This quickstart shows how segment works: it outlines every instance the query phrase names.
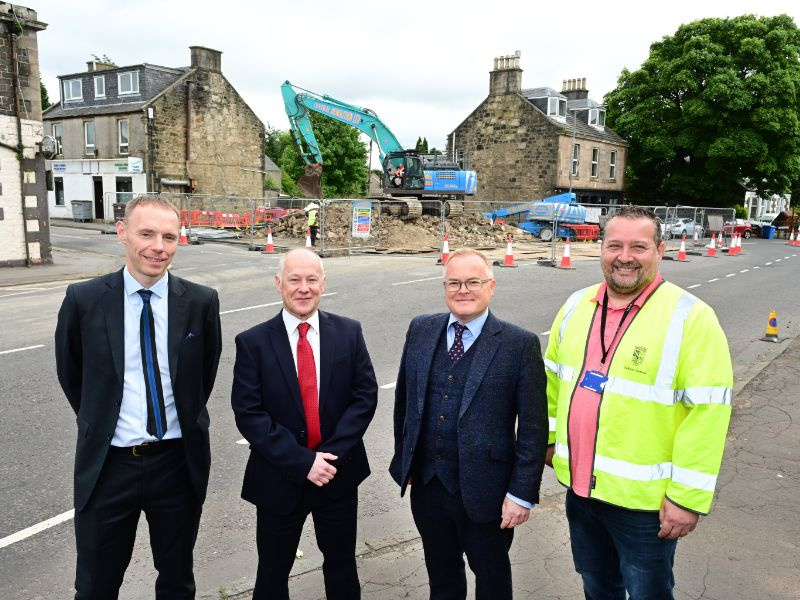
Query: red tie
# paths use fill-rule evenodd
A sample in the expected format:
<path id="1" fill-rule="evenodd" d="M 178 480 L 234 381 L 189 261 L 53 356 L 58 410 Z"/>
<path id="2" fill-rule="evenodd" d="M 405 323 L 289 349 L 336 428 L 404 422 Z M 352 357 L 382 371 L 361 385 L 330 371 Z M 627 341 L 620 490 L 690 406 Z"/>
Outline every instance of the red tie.
<path id="1" fill-rule="evenodd" d="M 307 446 L 313 450 L 321 441 L 321 437 L 318 404 L 318 396 L 316 370 L 312 349 L 306 337 L 310 324 L 301 322 L 298 326 L 299 338 L 297 346 L 297 365 L 299 385 L 301 393 L 307 428 Z"/>

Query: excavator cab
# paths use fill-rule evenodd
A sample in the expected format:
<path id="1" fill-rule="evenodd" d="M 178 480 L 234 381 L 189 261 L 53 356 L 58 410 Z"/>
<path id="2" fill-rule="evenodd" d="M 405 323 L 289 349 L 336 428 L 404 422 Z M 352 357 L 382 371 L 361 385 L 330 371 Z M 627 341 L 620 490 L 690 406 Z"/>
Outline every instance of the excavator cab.
<path id="1" fill-rule="evenodd" d="M 394 195 L 418 195 L 423 191 L 425 186 L 422 161 L 417 151 L 405 151 L 401 152 L 393 152 L 386 155 L 383 162 L 383 188 L 385 192 Z"/>

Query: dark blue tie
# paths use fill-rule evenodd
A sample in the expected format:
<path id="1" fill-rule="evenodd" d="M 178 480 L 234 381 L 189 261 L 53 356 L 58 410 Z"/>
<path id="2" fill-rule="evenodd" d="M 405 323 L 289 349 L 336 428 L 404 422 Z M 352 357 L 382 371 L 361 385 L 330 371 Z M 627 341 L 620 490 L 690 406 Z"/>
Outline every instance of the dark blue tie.
<path id="1" fill-rule="evenodd" d="M 466 326 L 465 326 L 458 322 L 453 322 L 453 324 L 455 335 L 454 341 L 448 352 L 449 357 L 455 362 L 463 356 L 465 351 L 464 348 L 462 336 Z"/>
<path id="2" fill-rule="evenodd" d="M 160 373 L 157 355 L 154 319 L 150 302 L 153 291 L 143 289 L 137 290 L 143 301 L 143 305 L 140 320 L 140 343 L 147 398 L 147 432 L 159 439 L 163 438 L 167 428 L 165 410 Z"/>

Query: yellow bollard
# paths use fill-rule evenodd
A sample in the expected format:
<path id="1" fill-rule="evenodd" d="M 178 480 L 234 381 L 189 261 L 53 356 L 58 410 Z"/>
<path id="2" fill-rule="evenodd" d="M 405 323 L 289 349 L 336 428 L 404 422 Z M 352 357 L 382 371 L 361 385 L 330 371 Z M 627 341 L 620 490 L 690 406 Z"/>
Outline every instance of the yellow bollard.
<path id="1" fill-rule="evenodd" d="M 775 342 L 779 342 L 778 334 L 777 321 L 777 315 L 775 310 L 772 310 L 769 315 L 768 323 L 767 323 L 765 336 L 759 339 L 762 341 Z"/>

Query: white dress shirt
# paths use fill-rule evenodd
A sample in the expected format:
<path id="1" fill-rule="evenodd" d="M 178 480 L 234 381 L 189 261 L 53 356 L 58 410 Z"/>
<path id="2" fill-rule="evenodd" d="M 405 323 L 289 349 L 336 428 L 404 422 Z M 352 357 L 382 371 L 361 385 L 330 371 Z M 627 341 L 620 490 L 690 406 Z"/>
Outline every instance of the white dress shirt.
<path id="1" fill-rule="evenodd" d="M 290 313 L 284 308 L 282 311 L 282 316 L 289 340 L 296 372 L 297 372 L 297 344 L 299 340 L 299 334 L 298 327 L 300 323 L 306 322 L 310 325 L 306 337 L 311 347 L 314 359 L 316 370 L 316 380 L 318 399 L 320 390 L 320 358 L 319 314 L 317 310 L 307 319 L 303 321 Z"/>
<path id="2" fill-rule="evenodd" d="M 140 321 L 143 301 L 138 291 L 144 287 L 135 280 L 126 267 L 123 271 L 124 289 L 124 375 L 122 400 L 119 416 L 111 445 L 125 447 L 158 440 L 147 432 L 147 398 L 140 343 Z M 154 320 L 157 356 L 164 400 L 167 428 L 163 439 L 173 439 L 182 437 L 176 409 L 169 367 L 168 345 L 168 272 L 161 279 L 148 289 L 153 292 L 150 301 Z"/>

